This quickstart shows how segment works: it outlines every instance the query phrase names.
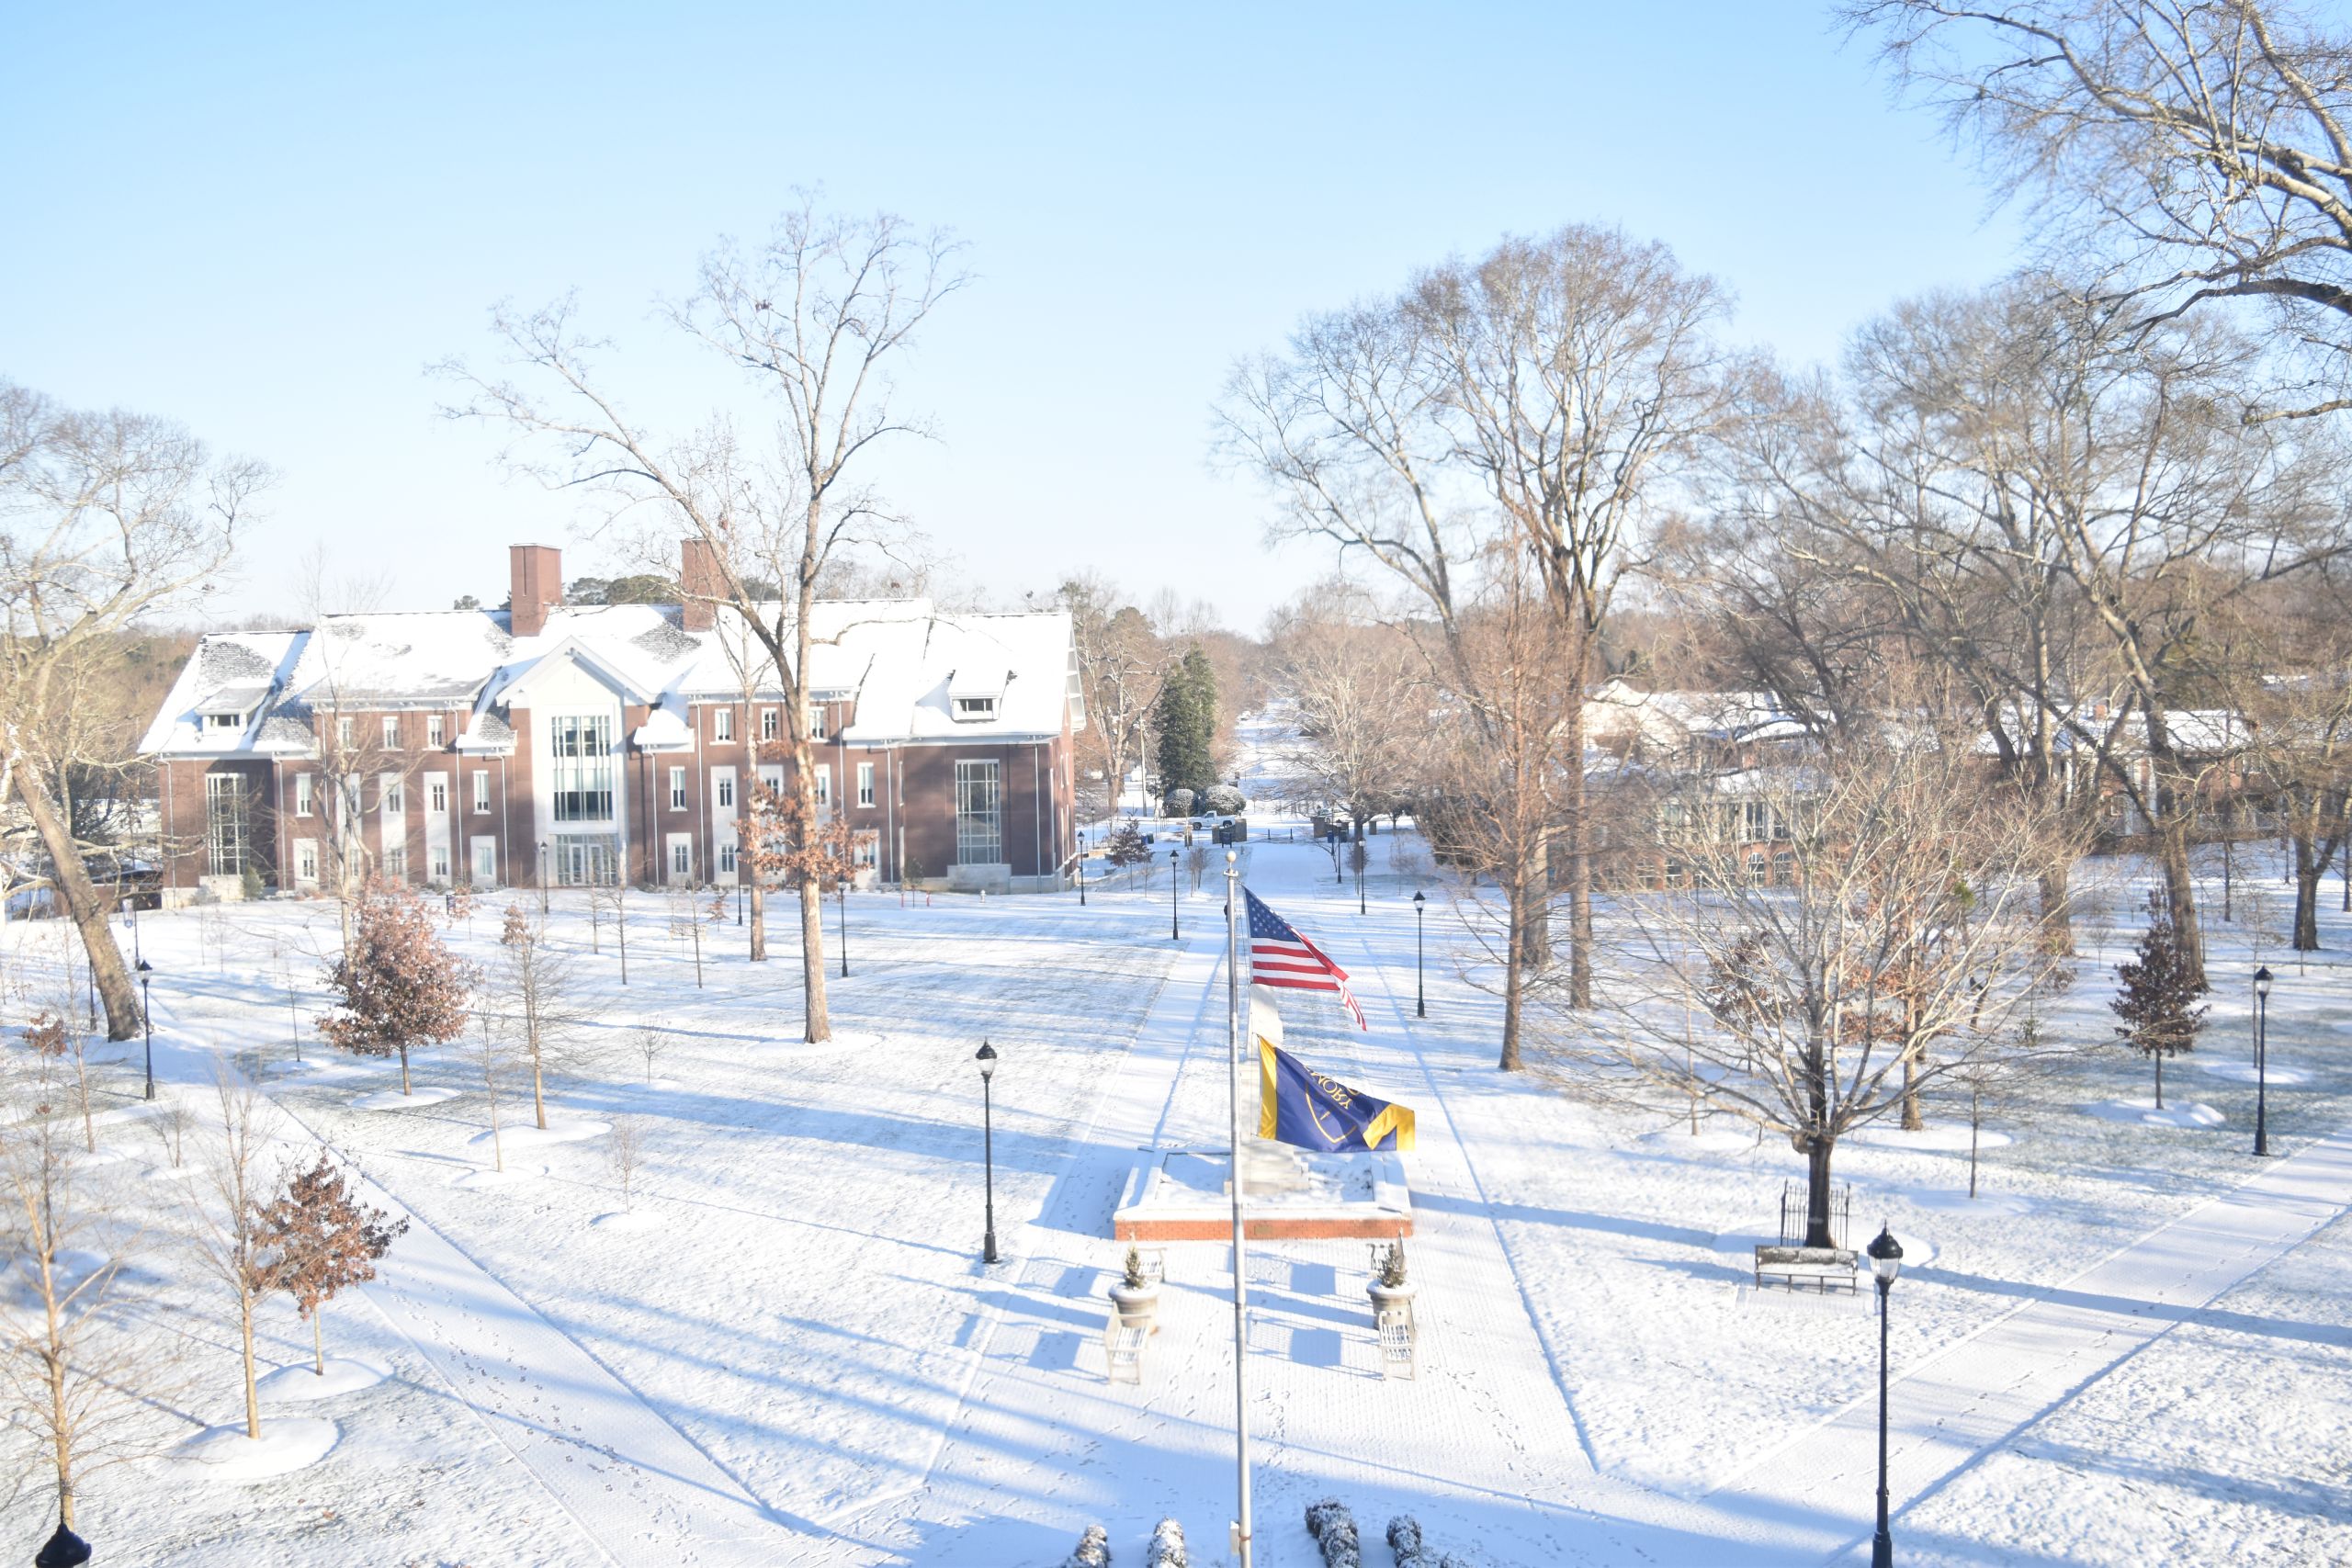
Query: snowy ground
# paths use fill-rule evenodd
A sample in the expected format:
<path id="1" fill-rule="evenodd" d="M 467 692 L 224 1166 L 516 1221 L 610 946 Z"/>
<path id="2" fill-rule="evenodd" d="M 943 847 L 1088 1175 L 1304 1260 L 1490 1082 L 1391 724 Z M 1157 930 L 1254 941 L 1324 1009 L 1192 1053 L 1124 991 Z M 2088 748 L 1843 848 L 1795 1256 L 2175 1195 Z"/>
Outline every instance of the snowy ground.
<path id="1" fill-rule="evenodd" d="M 850 979 L 835 981 L 836 1042 L 799 1045 L 792 952 L 749 965 L 735 926 L 708 929 L 704 987 L 658 897 L 636 901 L 626 988 L 607 929 L 582 965 L 602 1055 L 556 1086 L 560 1140 L 510 1140 L 507 1180 L 484 1184 L 486 1108 L 451 1053 L 419 1056 L 414 1105 L 363 1110 L 397 1075 L 323 1053 L 311 1028 L 333 907 L 288 902 L 145 918 L 164 1077 L 192 1109 L 215 1056 L 244 1056 L 290 1121 L 343 1151 L 413 1224 L 377 1285 L 329 1311 L 328 1354 L 389 1370 L 386 1380 L 280 1409 L 337 1424 L 334 1447 L 307 1469 L 241 1483 L 148 1459 L 94 1476 L 82 1512 L 101 1560 L 167 1564 L 1056 1563 L 1094 1519 L 1129 1562 L 1163 1513 L 1185 1522 L 1196 1564 L 1222 1562 L 1232 1504 L 1230 1255 L 1216 1243 L 1171 1247 L 1160 1334 L 1141 1388 L 1104 1382 L 1101 1340 L 1117 1189 L 1138 1148 L 1222 1143 L 1226 1079 L 1217 894 L 1183 892 L 1173 942 L 1167 874 L 1077 900 L 851 897 Z M 1733 1128 L 1640 1125 L 1577 1105 L 1543 1077 L 1493 1072 L 1496 1006 L 1456 965 L 1463 909 L 1408 835 L 1377 839 L 1366 915 L 1312 845 L 1253 844 L 1249 882 L 1352 970 L 1373 1028 L 1360 1036 L 1328 1002 L 1285 1002 L 1291 1047 L 1349 1081 L 1416 1107 L 1422 1376 L 1390 1383 L 1375 1370 L 1362 1243 L 1256 1243 L 1250 1251 L 1259 1563 L 1316 1563 L 1300 1511 L 1328 1491 L 1352 1504 L 1376 1565 L 1392 1513 L 1418 1514 L 1433 1546 L 1474 1563 L 1815 1562 L 1849 1555 L 1867 1529 L 1876 1325 L 1864 1300 L 1798 1301 L 1749 1289 L 1746 1253 L 1799 1162 Z M 2225 982 L 2199 1054 L 2167 1073 L 2167 1104 L 2211 1106 L 2215 1124 L 2154 1125 L 2112 1107 L 2150 1093 L 2142 1066 L 2113 1049 L 1996 1114 L 1974 1202 L 1948 1106 L 1925 1135 L 1860 1141 L 1838 1156 L 1860 1231 L 1888 1218 L 1914 1248 L 1894 1314 L 1896 1541 L 1906 1562 L 2045 1563 L 2352 1560 L 2352 1494 L 2342 1458 L 2352 1424 L 2352 1149 L 2329 1138 L 2352 1125 L 2352 920 L 2329 909 L 2322 958 L 2300 968 L 2273 935 L 2271 1138 L 2290 1159 L 2253 1162 L 2244 987 Z M 239 1411 L 234 1333 L 176 1253 L 141 1260 L 194 1381 L 170 1403 L 177 1437 Z M 2125 937 L 2088 931 L 2079 983 L 2044 1023 L 2096 1040 Z M 2284 888 L 2240 883 L 2211 956 L 2216 978 L 2251 971 L 2253 934 L 2280 921 Z M 1004 1263 L 984 1269 L 978 1044 L 995 1043 L 995 1206 Z M 597 1125 L 638 1117 L 650 1153 L 628 1221 Z M 138 1116 L 102 1128 L 126 1184 L 167 1161 Z M 275 1303 L 261 1325 L 272 1365 L 308 1365 L 309 1327 Z M 56 926 L 6 928 L 19 987 L 54 961 Z M 2092 865 L 2106 923 L 2129 927 L 2133 868 Z M 1414 888 L 1430 890 L 1427 1021 L 1414 1019 Z M 650 1085 L 629 1043 L 646 1022 L 671 1032 Z M 498 926 L 487 907 L 453 936 L 487 961 Z M 558 937 L 587 948 L 585 908 L 557 899 Z M 130 1108 L 136 1053 L 107 1075 L 107 1104 Z M 30 1491 L 7 1516 L 28 1544 L 46 1530 Z M 292 1061 L 289 972 L 305 1062 Z"/>

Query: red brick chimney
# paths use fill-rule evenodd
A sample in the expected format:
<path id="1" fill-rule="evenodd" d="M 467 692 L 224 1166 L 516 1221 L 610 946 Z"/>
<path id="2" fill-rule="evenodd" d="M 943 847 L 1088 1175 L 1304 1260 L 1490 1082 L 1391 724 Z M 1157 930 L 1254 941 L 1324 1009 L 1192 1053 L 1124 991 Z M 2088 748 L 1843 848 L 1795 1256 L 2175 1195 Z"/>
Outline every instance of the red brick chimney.
<path id="1" fill-rule="evenodd" d="M 716 599 L 726 596 L 724 579 L 717 554 L 707 540 L 693 536 L 681 541 L 682 626 L 687 632 L 711 630 L 715 625 Z"/>
<path id="2" fill-rule="evenodd" d="M 548 608 L 562 604 L 560 550 L 551 547 L 526 545 L 510 546 L 510 628 L 514 637 L 537 636 L 544 630 Z"/>

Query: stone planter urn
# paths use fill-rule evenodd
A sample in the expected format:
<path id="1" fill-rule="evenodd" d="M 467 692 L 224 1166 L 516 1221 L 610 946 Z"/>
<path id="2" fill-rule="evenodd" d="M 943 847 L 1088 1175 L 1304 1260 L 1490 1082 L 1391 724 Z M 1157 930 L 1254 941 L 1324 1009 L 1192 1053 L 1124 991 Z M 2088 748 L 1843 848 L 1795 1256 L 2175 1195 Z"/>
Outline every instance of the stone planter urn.
<path id="1" fill-rule="evenodd" d="M 1375 1278 L 1366 1287 L 1377 1322 L 1378 1314 L 1392 1310 L 1410 1311 L 1417 1287 L 1409 1281 L 1393 1285 L 1385 1284 Z"/>
<path id="2" fill-rule="evenodd" d="M 1157 1333 L 1157 1306 L 1160 1288 L 1156 1282 L 1133 1287 L 1123 1281 L 1111 1287 L 1108 1293 L 1117 1312 L 1122 1325 L 1138 1327 L 1148 1333 Z"/>

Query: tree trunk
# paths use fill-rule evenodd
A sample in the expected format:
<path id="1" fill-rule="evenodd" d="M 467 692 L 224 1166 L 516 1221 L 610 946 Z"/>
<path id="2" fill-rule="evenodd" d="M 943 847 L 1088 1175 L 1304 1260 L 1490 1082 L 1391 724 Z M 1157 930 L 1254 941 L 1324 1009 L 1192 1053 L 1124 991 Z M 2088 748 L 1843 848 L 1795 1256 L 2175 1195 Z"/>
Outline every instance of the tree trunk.
<path id="1" fill-rule="evenodd" d="M 314 1334 L 314 1369 L 316 1375 L 322 1377 L 324 1373 L 322 1327 L 322 1305 L 314 1306 L 311 1314 Z"/>
<path id="2" fill-rule="evenodd" d="M 1830 1179 L 1834 1140 L 1813 1135 L 1806 1147 L 1808 1173 L 1806 1231 L 1804 1245 L 1809 1247 L 1831 1247 L 1836 1245 L 1830 1227 Z"/>
<path id="3" fill-rule="evenodd" d="M 408 1051 L 403 1043 L 398 1050 L 401 1066 L 401 1093 L 405 1096 L 412 1092 L 410 1081 Z"/>
<path id="4" fill-rule="evenodd" d="M 532 1070 L 533 1094 L 536 1122 L 538 1129 L 544 1131 L 548 1127 L 543 1089 L 543 1069 L 540 1051 L 535 1043 L 532 1052 Z"/>
<path id="5" fill-rule="evenodd" d="M 247 1432 L 248 1438 L 258 1439 L 262 1435 L 255 1369 L 253 1327 L 254 1303 L 249 1295 L 241 1300 L 241 1326 Z"/>
<path id="6" fill-rule="evenodd" d="M 1916 1044 L 1905 1050 L 1902 1059 L 1902 1081 L 1900 1122 L 1901 1130 L 1917 1132 L 1924 1126 L 1916 1078 L 1916 1070 L 1921 1049 Z"/>
<path id="7" fill-rule="evenodd" d="M 2316 914 L 2321 878 L 2328 857 L 2307 839 L 2298 836 L 2293 840 L 2293 872 L 2296 885 L 2292 947 L 2300 953 L 2315 952 L 2319 947 Z"/>
<path id="8" fill-rule="evenodd" d="M 1548 897 L 1550 880 L 1549 833 L 1538 836 L 1519 880 L 1526 891 L 1517 914 L 1514 950 L 1520 964 L 1529 970 L 1542 970 L 1552 957 L 1549 933 Z"/>
<path id="9" fill-rule="evenodd" d="M 2155 1109 L 2159 1111 L 2164 1110 L 2162 1068 L 2164 1055 L 2161 1051 L 2151 1052 L 2154 1066 L 2154 1089 Z"/>
<path id="10" fill-rule="evenodd" d="M 82 942 L 106 1010 L 109 1041 L 123 1041 L 140 1032 L 142 1021 L 130 974 L 120 954 L 98 897 L 67 829 L 57 814 L 39 770 L 20 763 L 12 780 L 53 865 L 55 886 Z"/>
<path id="11" fill-rule="evenodd" d="M 2075 953 L 2071 908 L 2071 861 L 2066 851 L 2039 878 L 2041 928 L 2044 951 L 2052 956 L 2070 957 Z"/>
<path id="12" fill-rule="evenodd" d="M 804 874 L 799 883 L 804 996 L 806 1007 L 804 1038 L 808 1043 L 820 1043 L 831 1039 L 827 998 L 824 953 L 821 931 L 822 892 L 817 876 Z"/>
<path id="13" fill-rule="evenodd" d="M 749 960 L 754 963 L 765 962 L 766 956 L 764 888 L 756 871 L 752 871 L 748 888 Z"/>
<path id="14" fill-rule="evenodd" d="M 1503 1034 L 1498 1066 L 1504 1072 L 1518 1072 L 1521 1066 L 1521 1035 L 1524 1008 L 1524 976 L 1528 966 L 1522 938 L 1528 903 L 1525 878 L 1515 878 L 1506 890 L 1507 923 L 1505 948 L 1506 981 L 1504 998 Z"/>
<path id="15" fill-rule="evenodd" d="M 2159 832 L 2159 850 L 2168 909 L 2174 920 L 2188 976 L 2194 980 L 2204 980 L 2204 950 L 2197 912 L 2197 901 L 2191 863 L 2188 817 L 2177 809 L 2168 815 Z"/>
<path id="16" fill-rule="evenodd" d="M 74 1524 L 75 1500 L 73 1478 L 73 1456 L 74 1417 L 65 1388 L 66 1360 L 56 1346 L 56 1331 L 53 1311 L 50 1339 L 43 1358 L 49 1383 L 51 1431 L 61 1519 L 69 1529 Z"/>
<path id="17" fill-rule="evenodd" d="M 1592 1006 L 1593 913 L 1590 839 L 1584 761 L 1586 722 L 1581 671 L 1569 694 L 1566 716 L 1565 794 L 1566 808 L 1566 836 L 1570 927 L 1569 1007 L 1581 1011 Z"/>
<path id="18" fill-rule="evenodd" d="M 1978 1180 L 1978 1161 L 1982 1117 L 1981 1109 L 1981 1089 L 1972 1087 L 1971 1104 L 1971 1135 L 1968 1197 L 1972 1201 L 1977 1197 Z"/>

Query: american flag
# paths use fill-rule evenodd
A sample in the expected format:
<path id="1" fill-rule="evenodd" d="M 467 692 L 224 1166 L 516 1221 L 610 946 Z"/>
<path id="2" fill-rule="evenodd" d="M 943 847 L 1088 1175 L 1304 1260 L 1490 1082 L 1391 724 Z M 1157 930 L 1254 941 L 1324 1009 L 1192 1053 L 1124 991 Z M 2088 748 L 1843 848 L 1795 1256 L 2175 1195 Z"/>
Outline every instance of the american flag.
<path id="1" fill-rule="evenodd" d="M 1245 888 L 1252 985 L 1336 992 L 1360 1028 L 1368 1030 L 1364 1016 L 1346 983 L 1347 975 L 1296 930 Z"/>

